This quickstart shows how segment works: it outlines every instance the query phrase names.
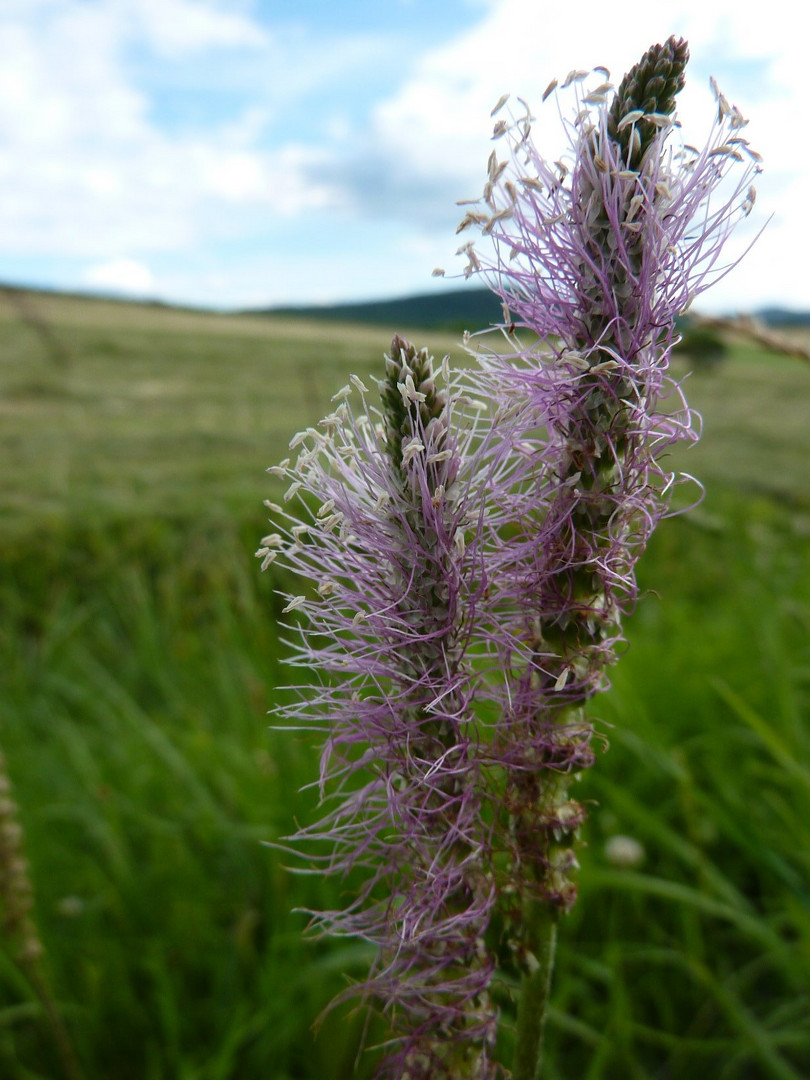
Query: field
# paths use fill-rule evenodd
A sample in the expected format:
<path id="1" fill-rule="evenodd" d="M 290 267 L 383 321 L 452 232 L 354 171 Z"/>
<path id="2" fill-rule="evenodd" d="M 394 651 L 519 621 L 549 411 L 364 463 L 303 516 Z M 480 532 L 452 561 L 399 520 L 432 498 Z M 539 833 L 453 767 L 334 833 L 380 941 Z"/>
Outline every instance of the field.
<path id="1" fill-rule="evenodd" d="M 377 329 L 196 313 L 62 297 L 33 299 L 59 350 L 9 304 L 0 308 L 0 529 L 0 740 L 24 831 L 46 978 L 79 1060 L 71 1075 L 41 999 L 13 960 L 13 933 L 0 942 L 0 1078 L 27 1080 L 342 1080 L 371 1075 L 373 1053 L 359 1053 L 366 1016 L 348 1008 L 331 1013 L 315 1035 L 312 1022 L 347 979 L 361 976 L 369 956 L 360 944 L 304 940 L 304 908 L 331 903 L 318 878 L 292 876 L 264 841 L 280 838 L 309 813 L 318 750 L 304 738 L 270 731 L 265 714 L 284 690 L 273 574 L 260 575 L 253 553 L 266 526 L 262 500 L 279 496 L 263 469 L 283 457 L 291 434 L 322 416 L 350 371 L 373 377 L 389 339 Z M 547 1080 L 802 1080 L 810 1070 L 810 366 L 738 343 L 724 364 L 689 377 L 688 396 L 704 417 L 704 441 L 677 462 L 706 485 L 706 499 L 692 514 L 663 522 L 640 566 L 643 597 L 627 628 L 630 646 L 594 713 L 611 746 L 582 785 L 593 810 L 581 854 L 581 901 L 563 926 L 548 1033 Z M 609 859 L 613 836 L 630 836 L 643 847 L 643 861 L 629 868 Z M 453 339 L 416 332 L 416 342 L 459 355 Z"/>

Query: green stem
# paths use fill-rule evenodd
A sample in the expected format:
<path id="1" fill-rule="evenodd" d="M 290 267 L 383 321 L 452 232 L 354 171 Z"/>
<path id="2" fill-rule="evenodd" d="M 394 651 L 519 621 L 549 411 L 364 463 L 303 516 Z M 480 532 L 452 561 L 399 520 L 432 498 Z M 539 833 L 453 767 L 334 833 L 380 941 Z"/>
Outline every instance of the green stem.
<path id="1" fill-rule="evenodd" d="M 543 1029 L 551 985 L 559 913 L 548 903 L 532 902 L 532 910 L 526 910 L 527 921 L 530 925 L 530 939 L 533 943 L 531 971 L 523 979 L 518 1010 L 517 1038 L 511 1080 L 539 1080 L 541 1069 L 541 1049 Z"/>

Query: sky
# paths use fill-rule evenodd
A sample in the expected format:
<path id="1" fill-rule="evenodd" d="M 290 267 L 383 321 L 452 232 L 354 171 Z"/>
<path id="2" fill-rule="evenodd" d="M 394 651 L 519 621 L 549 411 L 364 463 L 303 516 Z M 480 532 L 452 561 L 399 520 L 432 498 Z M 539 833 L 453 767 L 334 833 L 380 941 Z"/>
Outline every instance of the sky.
<path id="1" fill-rule="evenodd" d="M 803 208 L 810 176 L 810 142 L 800 131 L 805 38 L 784 0 L 772 0 L 747 17 L 730 0 L 700 0 L 634 5 L 536 0 L 0 0 L 0 282 L 51 288 L 110 292 L 205 307 L 244 308 L 387 298 L 460 286 L 464 260 L 455 256 L 459 200 L 480 195 L 491 145 L 491 108 L 505 92 L 527 99 L 544 125 L 540 102 L 547 83 L 574 68 L 609 67 L 616 83 L 648 46 L 674 33 L 688 38 L 692 57 L 678 110 L 687 142 L 700 143 L 714 116 L 710 75 L 750 121 L 746 137 L 765 160 L 755 210 L 736 235 L 736 255 L 758 238 L 739 267 L 701 298 L 700 310 L 732 314 L 767 305 L 810 308 L 805 252 L 810 251 L 810 226 Z M 446 268 L 446 280 L 430 277 L 435 266 Z"/>

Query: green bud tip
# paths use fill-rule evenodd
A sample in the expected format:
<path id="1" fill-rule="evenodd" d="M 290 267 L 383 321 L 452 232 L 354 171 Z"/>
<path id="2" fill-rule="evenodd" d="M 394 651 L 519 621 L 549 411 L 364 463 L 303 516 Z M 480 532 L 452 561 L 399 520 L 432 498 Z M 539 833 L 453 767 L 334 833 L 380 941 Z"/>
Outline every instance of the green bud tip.
<path id="1" fill-rule="evenodd" d="M 672 35 L 662 44 L 655 44 L 648 49 L 639 62 L 630 69 L 620 83 L 608 115 L 608 133 L 613 140 L 621 145 L 625 162 L 629 168 L 636 168 L 652 142 L 658 129 L 654 123 L 643 120 L 620 128 L 622 119 L 631 112 L 640 111 L 645 114 L 671 115 L 675 108 L 675 97 L 684 86 L 686 65 L 689 58 L 688 44 L 685 40 Z"/>

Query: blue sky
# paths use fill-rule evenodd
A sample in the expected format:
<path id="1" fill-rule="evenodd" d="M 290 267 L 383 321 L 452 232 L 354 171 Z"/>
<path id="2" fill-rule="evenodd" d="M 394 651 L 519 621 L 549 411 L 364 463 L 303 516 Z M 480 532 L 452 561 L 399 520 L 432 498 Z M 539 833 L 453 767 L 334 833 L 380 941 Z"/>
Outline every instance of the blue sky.
<path id="1" fill-rule="evenodd" d="M 679 111 L 688 141 L 699 142 L 711 122 L 710 74 L 750 120 L 749 139 L 766 160 L 756 208 L 737 241 L 743 247 L 770 217 L 771 221 L 745 262 L 700 303 L 704 310 L 744 311 L 763 304 L 810 307 L 804 256 L 810 237 L 803 205 L 809 171 L 807 140 L 798 133 L 803 40 L 787 13 L 787 0 L 771 0 L 765 19 L 743 19 L 728 0 L 696 0 L 636 7 L 623 18 L 620 7 L 583 0 L 574 5 L 532 0 L 100 0 L 1 0 L 0 16 L 0 280 L 58 288 L 112 290 L 176 302 L 229 307 L 383 298 L 457 285 L 430 278 L 435 265 L 460 273 L 462 261 L 454 258 L 459 199 L 478 194 L 490 149 L 490 108 L 504 91 L 522 95 L 537 106 L 547 82 L 573 68 L 607 64 L 617 79 L 648 45 L 674 31 L 689 38 L 693 58 Z"/>

